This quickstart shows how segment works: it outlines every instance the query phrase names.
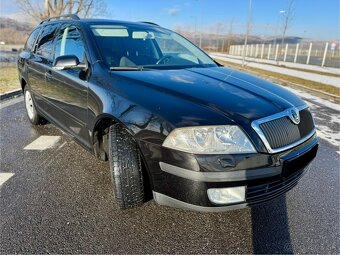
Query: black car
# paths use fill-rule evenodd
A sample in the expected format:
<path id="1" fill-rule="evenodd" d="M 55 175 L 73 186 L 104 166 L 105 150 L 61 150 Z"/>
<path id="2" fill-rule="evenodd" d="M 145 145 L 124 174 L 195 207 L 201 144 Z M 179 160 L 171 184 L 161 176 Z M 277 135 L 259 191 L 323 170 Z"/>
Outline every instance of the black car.
<path id="1" fill-rule="evenodd" d="M 313 118 L 307 104 L 295 95 L 279 86 L 253 76 L 221 66 L 193 44 L 178 34 L 155 24 L 146 22 L 139 23 L 104 20 L 80 19 L 74 15 L 44 20 L 30 35 L 25 46 L 18 59 L 19 76 L 24 94 L 28 118 L 34 126 L 46 119 L 62 129 L 101 160 L 109 160 L 113 187 L 118 206 L 122 209 L 139 206 L 152 194 L 156 202 L 160 204 L 200 211 L 221 211 L 259 204 L 285 193 L 297 184 L 316 155 L 318 146 Z"/>

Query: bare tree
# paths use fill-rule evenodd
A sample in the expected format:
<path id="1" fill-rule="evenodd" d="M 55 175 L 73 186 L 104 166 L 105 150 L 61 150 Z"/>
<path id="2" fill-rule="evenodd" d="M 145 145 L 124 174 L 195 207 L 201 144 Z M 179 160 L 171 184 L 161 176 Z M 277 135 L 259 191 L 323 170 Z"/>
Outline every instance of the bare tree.
<path id="1" fill-rule="evenodd" d="M 283 16 L 282 29 L 282 38 L 281 42 L 282 46 L 284 44 L 284 40 L 286 35 L 286 33 L 294 18 L 295 13 L 294 2 L 296 0 L 289 0 L 288 5 L 286 10 L 282 11 Z"/>
<path id="2" fill-rule="evenodd" d="M 37 0 L 33 1 L 29 0 L 16 0 L 17 5 L 21 9 L 27 14 L 33 18 L 38 21 L 45 19 L 49 17 L 58 16 L 65 14 L 76 14 L 82 17 L 89 17 L 106 14 L 106 6 L 103 0 Z"/>
<path id="3" fill-rule="evenodd" d="M 233 31 L 234 21 L 234 17 L 233 17 L 230 23 L 228 35 L 227 33 L 227 43 L 225 51 L 226 49 L 226 53 L 227 51 L 229 54 L 230 47 L 232 43 L 233 39 Z"/>
<path id="4" fill-rule="evenodd" d="M 220 33 L 221 29 L 225 28 L 224 27 L 224 24 L 222 22 L 218 22 L 216 25 L 216 50 L 219 51 L 219 45 L 220 37 Z"/>

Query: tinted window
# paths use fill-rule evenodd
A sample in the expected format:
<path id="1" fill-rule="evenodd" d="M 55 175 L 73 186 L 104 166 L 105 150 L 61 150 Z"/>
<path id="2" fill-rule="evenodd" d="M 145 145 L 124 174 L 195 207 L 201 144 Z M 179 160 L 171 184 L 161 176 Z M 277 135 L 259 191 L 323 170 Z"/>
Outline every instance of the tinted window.
<path id="1" fill-rule="evenodd" d="M 25 45 L 25 50 L 30 51 L 32 51 L 34 47 L 35 42 L 38 36 L 41 29 L 41 27 L 37 28 L 32 32 L 27 40 L 26 44 Z"/>
<path id="2" fill-rule="evenodd" d="M 56 41 L 55 54 L 55 58 L 59 56 L 68 55 L 73 55 L 77 56 L 80 62 L 84 62 L 84 55 L 85 53 L 84 44 L 82 40 L 81 35 L 79 31 L 75 26 L 71 25 L 66 25 L 61 28 L 61 29 Z"/>
<path id="3" fill-rule="evenodd" d="M 52 60 L 53 58 L 53 41 L 58 25 L 59 24 L 56 24 L 52 25 L 47 25 L 47 26 L 43 28 L 43 31 L 40 37 L 36 52 L 36 53 L 49 60 Z"/>

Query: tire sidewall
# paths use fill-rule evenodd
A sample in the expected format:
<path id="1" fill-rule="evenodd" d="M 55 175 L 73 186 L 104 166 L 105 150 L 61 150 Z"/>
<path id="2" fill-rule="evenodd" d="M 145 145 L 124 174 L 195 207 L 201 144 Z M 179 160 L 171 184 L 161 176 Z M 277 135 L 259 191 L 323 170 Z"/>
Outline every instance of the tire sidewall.
<path id="1" fill-rule="evenodd" d="M 39 116 L 37 112 L 33 97 L 30 89 L 28 86 L 25 86 L 24 91 L 24 97 L 26 113 L 28 118 L 31 123 L 35 125 L 39 124 Z M 26 97 L 26 93 L 30 93 L 31 99 L 32 97 L 33 114 L 32 119 L 28 113 L 28 111 L 26 103 L 27 98 Z"/>
<path id="2" fill-rule="evenodd" d="M 116 201 L 120 209 L 126 209 L 140 206 L 144 201 L 145 196 L 144 192 L 143 177 L 141 166 L 141 157 L 137 146 L 126 131 L 119 125 L 113 125 L 108 129 L 110 130 L 109 139 L 109 159 L 112 184 Z M 125 154 L 120 152 L 125 150 Z"/>

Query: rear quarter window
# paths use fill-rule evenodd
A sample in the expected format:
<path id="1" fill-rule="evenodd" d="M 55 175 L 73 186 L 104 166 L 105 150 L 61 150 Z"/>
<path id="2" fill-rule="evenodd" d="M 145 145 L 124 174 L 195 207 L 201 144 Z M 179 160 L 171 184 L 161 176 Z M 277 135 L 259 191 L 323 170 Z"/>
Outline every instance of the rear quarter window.
<path id="1" fill-rule="evenodd" d="M 34 49 L 35 42 L 38 36 L 41 29 L 41 27 L 39 27 L 34 30 L 33 31 L 29 36 L 26 42 L 25 47 L 24 47 L 26 51 L 33 51 Z"/>

